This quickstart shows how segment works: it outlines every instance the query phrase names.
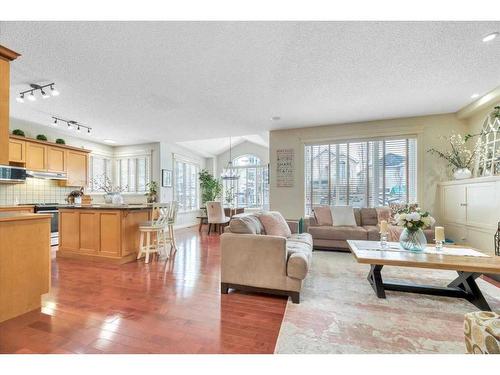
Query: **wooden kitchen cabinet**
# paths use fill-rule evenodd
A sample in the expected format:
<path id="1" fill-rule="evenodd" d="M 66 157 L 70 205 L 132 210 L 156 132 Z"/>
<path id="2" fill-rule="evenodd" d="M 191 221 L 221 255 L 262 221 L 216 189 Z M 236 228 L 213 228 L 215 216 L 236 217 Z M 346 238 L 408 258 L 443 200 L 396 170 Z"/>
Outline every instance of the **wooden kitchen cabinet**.
<path id="1" fill-rule="evenodd" d="M 26 142 L 21 140 L 13 139 L 9 139 L 9 162 L 20 163 L 25 163 L 26 161 Z"/>
<path id="2" fill-rule="evenodd" d="M 121 264 L 135 260 L 139 249 L 139 224 L 149 220 L 151 210 L 149 206 L 134 207 L 104 208 L 100 206 L 83 207 L 59 208 L 59 248 L 56 257 L 65 257 L 98 261 L 107 261 Z"/>
<path id="3" fill-rule="evenodd" d="M 36 171 L 47 171 L 47 146 L 43 144 L 28 142 L 26 144 L 26 169 Z"/>
<path id="4" fill-rule="evenodd" d="M 88 185 L 88 152 L 83 152 L 71 150 L 66 150 L 67 176 L 67 180 L 63 183 L 67 186 L 83 187 Z"/>
<path id="5" fill-rule="evenodd" d="M 47 171 L 52 172 L 66 172 L 67 168 L 66 167 L 66 162 L 67 154 L 65 149 L 59 147 L 47 146 Z"/>

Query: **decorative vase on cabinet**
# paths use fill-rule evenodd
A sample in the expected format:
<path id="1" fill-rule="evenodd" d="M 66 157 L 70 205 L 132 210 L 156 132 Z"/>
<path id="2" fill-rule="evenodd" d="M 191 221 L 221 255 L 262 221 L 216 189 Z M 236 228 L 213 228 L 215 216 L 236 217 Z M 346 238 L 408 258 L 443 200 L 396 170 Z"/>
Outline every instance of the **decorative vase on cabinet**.
<path id="1" fill-rule="evenodd" d="M 471 178 L 472 174 L 472 172 L 467 168 L 459 168 L 454 171 L 453 176 L 455 179 L 456 180 L 461 180 Z"/>

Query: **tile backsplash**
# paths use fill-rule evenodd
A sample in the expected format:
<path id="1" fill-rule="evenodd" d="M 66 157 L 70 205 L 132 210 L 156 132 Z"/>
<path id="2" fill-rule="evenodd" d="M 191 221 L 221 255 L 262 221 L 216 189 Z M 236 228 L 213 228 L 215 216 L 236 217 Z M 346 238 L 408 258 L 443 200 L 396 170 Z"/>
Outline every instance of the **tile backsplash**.
<path id="1" fill-rule="evenodd" d="M 57 180 L 49 180 L 34 178 L 27 178 L 25 183 L 21 184 L 0 184 L 0 205 L 11 205 L 33 203 L 52 203 L 65 204 L 67 195 L 77 187 L 60 187 Z M 138 194 L 123 194 L 125 203 L 146 203 L 146 198 L 143 193 Z M 92 198 L 94 204 L 100 204 L 104 203 L 104 193 L 93 193 Z"/>
<path id="2" fill-rule="evenodd" d="M 65 199 L 70 192 L 76 188 L 70 187 L 60 187 L 57 181 L 33 178 L 27 178 L 25 183 L 21 184 L 0 184 L 0 205 L 8 205 L 32 203 L 66 203 Z"/>

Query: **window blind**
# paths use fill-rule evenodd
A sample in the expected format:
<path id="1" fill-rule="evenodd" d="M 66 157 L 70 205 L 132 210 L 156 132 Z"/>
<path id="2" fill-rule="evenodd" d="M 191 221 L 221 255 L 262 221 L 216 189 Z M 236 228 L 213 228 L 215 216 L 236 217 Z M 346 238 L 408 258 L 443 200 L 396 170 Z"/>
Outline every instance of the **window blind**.
<path id="1" fill-rule="evenodd" d="M 174 198 L 178 203 L 179 211 L 188 211 L 195 210 L 199 208 L 198 178 L 199 169 L 198 165 L 182 160 L 175 160 L 174 177 Z"/>
<path id="2" fill-rule="evenodd" d="M 355 207 L 373 207 L 387 205 L 393 203 L 407 203 L 416 201 L 417 193 L 417 155 L 416 138 L 405 138 L 403 139 L 392 139 L 361 141 L 348 141 L 337 143 L 305 146 L 305 209 L 307 214 L 311 213 L 313 207 L 320 205 L 349 205 Z"/>

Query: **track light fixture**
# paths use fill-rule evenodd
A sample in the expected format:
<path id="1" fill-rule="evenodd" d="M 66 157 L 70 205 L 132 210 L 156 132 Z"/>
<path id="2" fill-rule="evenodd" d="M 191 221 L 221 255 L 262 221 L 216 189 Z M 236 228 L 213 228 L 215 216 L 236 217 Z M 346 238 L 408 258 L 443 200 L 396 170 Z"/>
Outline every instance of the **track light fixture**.
<path id="1" fill-rule="evenodd" d="M 16 101 L 20 103 L 24 103 L 25 95 L 28 94 L 27 99 L 31 101 L 36 101 L 36 96 L 33 94 L 40 89 L 40 91 L 42 98 L 46 99 L 51 96 L 56 96 L 60 95 L 59 91 L 54 88 L 55 84 L 54 82 L 49 84 L 43 85 L 34 84 L 30 84 L 31 89 L 21 92 L 17 98 L 16 96 Z M 43 89 L 50 88 L 50 96 L 48 91 Z"/>
<path id="2" fill-rule="evenodd" d="M 67 125 L 67 129 L 69 130 L 76 129 L 77 133 L 78 131 L 80 134 L 82 129 L 86 129 L 86 134 L 90 136 L 92 128 L 85 125 L 79 123 L 73 120 L 66 120 L 58 117 L 52 116 L 53 121 L 52 125 L 57 126 L 61 123 L 65 123 Z"/>

